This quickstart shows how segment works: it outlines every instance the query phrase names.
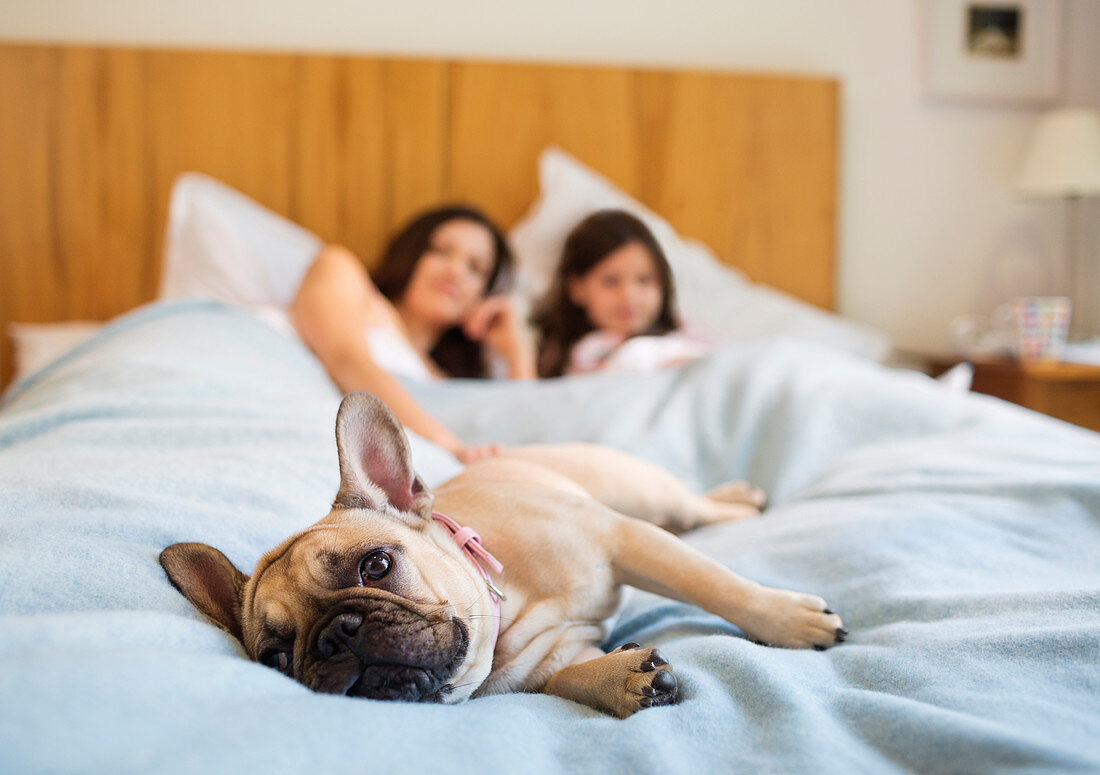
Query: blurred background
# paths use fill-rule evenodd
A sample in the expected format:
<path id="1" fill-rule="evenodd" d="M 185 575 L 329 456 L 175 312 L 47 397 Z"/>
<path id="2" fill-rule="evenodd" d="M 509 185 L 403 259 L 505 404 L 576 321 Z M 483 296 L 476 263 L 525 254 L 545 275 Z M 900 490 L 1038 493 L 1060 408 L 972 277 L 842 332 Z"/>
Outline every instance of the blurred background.
<path id="1" fill-rule="evenodd" d="M 1100 107 L 1100 1 L 1077 0 L 1039 5 L 1058 8 L 1057 85 L 1038 99 L 935 94 L 928 81 L 926 60 L 937 20 L 935 4 L 913 0 L 689 0 L 517 2 L 513 0 L 377 2 L 373 0 L 270 0 L 263 2 L 136 0 L 0 0 L 0 42 L 39 43 L 458 58 L 708 69 L 829 76 L 840 82 L 836 308 L 841 314 L 887 331 L 897 347 L 920 351 L 942 351 L 951 348 L 950 321 L 966 313 L 989 313 L 1012 296 L 1062 294 L 1067 273 L 1067 239 L 1091 262 L 1096 261 L 1100 201 L 1081 200 L 1072 236 L 1067 236 L 1068 210 L 1058 198 L 1028 200 L 1012 188 L 1040 115 L 1056 106 Z"/>

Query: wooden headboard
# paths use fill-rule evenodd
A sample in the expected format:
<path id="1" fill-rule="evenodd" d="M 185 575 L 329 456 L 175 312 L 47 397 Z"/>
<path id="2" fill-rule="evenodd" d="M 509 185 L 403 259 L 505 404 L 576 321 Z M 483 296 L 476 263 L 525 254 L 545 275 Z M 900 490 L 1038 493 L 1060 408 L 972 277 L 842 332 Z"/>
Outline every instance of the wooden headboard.
<path id="1" fill-rule="evenodd" d="M 186 170 L 204 171 L 372 262 L 389 234 L 416 210 L 442 201 L 469 200 L 509 227 L 537 195 L 536 157 L 547 144 L 559 145 L 667 218 L 682 234 L 702 240 L 749 276 L 826 308 L 833 308 L 839 86 L 831 79 L 690 71 L 542 65 L 450 60 L 13 45 L 0 45 L 0 322 L 108 318 L 155 297 L 168 196 L 175 176 Z M 2 335 L 0 385 L 11 377 L 11 343 Z"/>

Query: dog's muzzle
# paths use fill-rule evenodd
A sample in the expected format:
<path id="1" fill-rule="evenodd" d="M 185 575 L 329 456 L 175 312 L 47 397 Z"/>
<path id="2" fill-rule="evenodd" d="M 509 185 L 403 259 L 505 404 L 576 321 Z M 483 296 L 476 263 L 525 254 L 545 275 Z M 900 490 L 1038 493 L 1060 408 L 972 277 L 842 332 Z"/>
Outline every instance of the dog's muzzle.
<path id="1" fill-rule="evenodd" d="M 315 626 L 311 664 L 304 671 L 303 682 L 315 691 L 387 700 L 440 702 L 452 689 L 450 680 L 465 658 L 469 645 L 469 633 L 463 621 L 437 613 L 423 614 L 393 601 L 361 598 L 344 604 Z"/>

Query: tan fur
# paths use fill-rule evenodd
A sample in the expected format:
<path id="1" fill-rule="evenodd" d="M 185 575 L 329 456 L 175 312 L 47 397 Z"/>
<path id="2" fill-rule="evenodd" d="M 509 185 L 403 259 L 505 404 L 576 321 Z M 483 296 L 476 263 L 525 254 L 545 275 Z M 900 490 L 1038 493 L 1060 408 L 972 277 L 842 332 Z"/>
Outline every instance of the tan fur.
<path id="1" fill-rule="evenodd" d="M 450 681 L 446 703 L 491 693 L 541 690 L 573 699 L 618 716 L 675 699 L 675 689 L 654 694 L 653 687 L 673 683 L 667 663 L 654 666 L 650 650 L 635 648 L 605 656 L 596 648 L 606 635 L 601 623 L 615 612 L 623 583 L 695 605 L 729 620 L 755 641 L 791 648 L 827 647 L 844 638 L 841 622 L 820 597 L 764 587 L 740 577 L 658 526 L 682 530 L 754 514 L 763 494 L 747 484 L 724 488 L 719 500 L 691 494 L 671 474 L 624 453 L 588 444 L 522 447 L 476 463 L 435 491 L 434 509 L 476 530 L 506 570 L 493 581 L 504 591 L 498 640 L 493 644 L 492 604 L 486 584 L 443 527 L 430 520 L 431 500 L 416 513 L 393 514 L 386 504 L 378 509 L 336 507 L 322 520 L 265 555 L 239 591 L 235 620 L 209 601 L 220 599 L 204 585 L 195 586 L 192 566 L 169 547 L 161 560 L 175 583 L 201 610 L 232 633 L 235 626 L 251 658 L 262 656 L 265 624 L 296 633 L 292 673 L 308 685 L 312 672 L 307 637 L 327 608 L 366 595 L 398 602 L 416 615 L 418 638 L 448 643 L 448 623 L 459 618 L 469 630 L 469 649 Z M 401 547 L 399 564 L 381 590 L 345 589 L 357 558 L 379 546 Z M 370 423 L 388 422 L 371 403 Z M 187 557 L 200 550 L 190 543 Z"/>

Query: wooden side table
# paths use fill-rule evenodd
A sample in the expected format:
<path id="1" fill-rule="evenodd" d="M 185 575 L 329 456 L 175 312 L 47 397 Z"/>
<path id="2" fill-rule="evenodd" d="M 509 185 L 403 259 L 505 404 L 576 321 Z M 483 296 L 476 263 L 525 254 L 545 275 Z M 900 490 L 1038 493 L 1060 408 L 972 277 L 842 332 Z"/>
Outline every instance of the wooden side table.
<path id="1" fill-rule="evenodd" d="M 1100 432 L 1100 366 L 1057 362 L 1023 362 L 1012 359 L 969 359 L 975 369 L 972 390 L 1004 399 L 1034 410 Z M 929 358 L 930 374 L 936 376 L 966 359 L 957 356 Z"/>

